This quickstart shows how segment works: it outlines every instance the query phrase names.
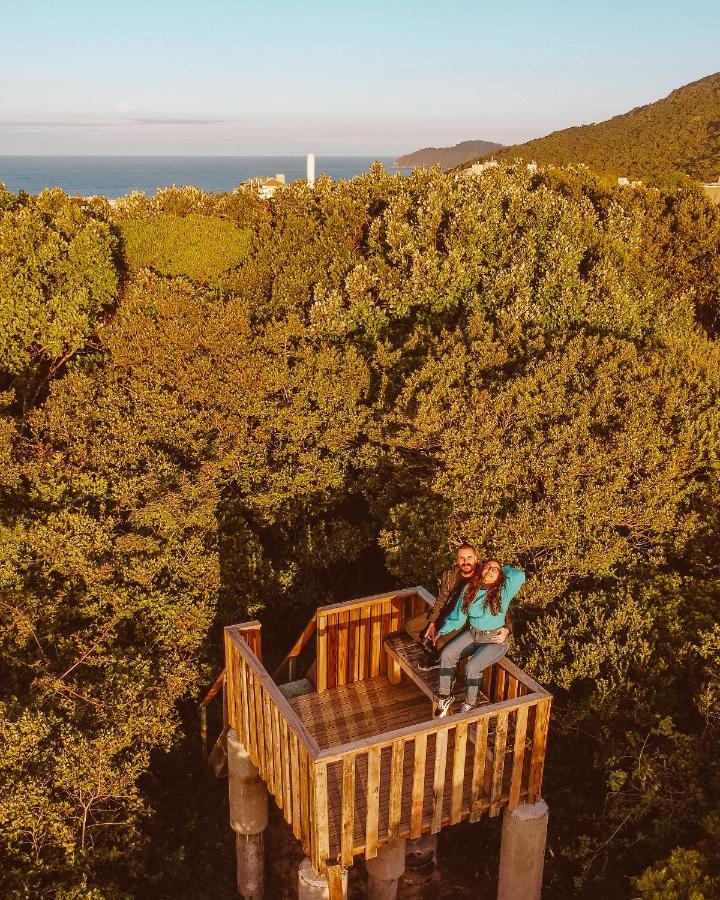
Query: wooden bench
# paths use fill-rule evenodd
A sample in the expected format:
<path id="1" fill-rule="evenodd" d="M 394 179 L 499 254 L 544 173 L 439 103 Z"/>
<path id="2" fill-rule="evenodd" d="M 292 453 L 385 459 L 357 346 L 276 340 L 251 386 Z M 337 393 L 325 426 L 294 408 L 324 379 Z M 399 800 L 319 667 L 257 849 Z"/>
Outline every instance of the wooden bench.
<path id="1" fill-rule="evenodd" d="M 393 633 L 386 638 L 384 646 L 389 658 L 388 673 L 389 680 L 395 683 L 399 682 L 400 671 L 404 672 L 432 702 L 439 693 L 439 667 L 426 672 L 417 668 L 427 657 L 427 653 L 421 644 L 405 633 Z M 456 700 L 453 708 L 453 712 L 458 712 L 460 703 L 466 698 L 467 690 L 462 674 L 464 659 L 461 664 L 454 690 Z M 482 691 L 478 691 L 477 707 L 489 703 L 489 699 Z"/>

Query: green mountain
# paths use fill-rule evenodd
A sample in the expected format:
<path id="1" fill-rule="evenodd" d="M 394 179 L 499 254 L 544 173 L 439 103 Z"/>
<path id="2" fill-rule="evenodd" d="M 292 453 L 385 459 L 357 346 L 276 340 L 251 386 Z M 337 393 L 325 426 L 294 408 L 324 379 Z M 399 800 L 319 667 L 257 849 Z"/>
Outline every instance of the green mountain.
<path id="1" fill-rule="evenodd" d="M 474 140 L 462 142 L 452 147 L 442 148 L 428 147 L 402 156 L 393 164 L 394 168 L 429 168 L 438 164 L 443 170 L 459 166 L 482 155 L 489 154 L 501 149 L 504 145 L 488 141 Z"/>
<path id="2" fill-rule="evenodd" d="M 715 181 L 720 174 L 720 73 L 716 73 L 675 90 L 666 97 L 654 103 L 640 107 L 600 123 L 564 129 L 541 138 L 507 148 L 495 155 L 510 160 L 518 157 L 544 164 L 566 165 L 583 162 L 599 173 L 632 178 L 651 178 L 680 172 L 704 182 Z M 487 151 L 479 160 L 488 157 Z"/>

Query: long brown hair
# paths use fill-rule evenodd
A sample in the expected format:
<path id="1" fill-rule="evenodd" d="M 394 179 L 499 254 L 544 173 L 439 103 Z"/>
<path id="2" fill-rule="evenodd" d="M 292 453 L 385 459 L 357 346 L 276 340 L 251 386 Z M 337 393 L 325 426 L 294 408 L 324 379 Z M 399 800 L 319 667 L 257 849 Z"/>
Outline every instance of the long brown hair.
<path id="1" fill-rule="evenodd" d="M 463 613 L 467 614 L 469 607 L 481 589 L 486 590 L 483 606 L 484 610 L 489 610 L 492 615 L 497 615 L 501 610 L 501 591 L 505 578 L 500 561 L 492 558 L 485 561 L 482 565 L 478 565 L 466 588 L 463 599 L 462 608 Z M 482 584 L 482 569 L 490 562 L 496 563 L 501 570 L 495 583 L 487 587 Z"/>

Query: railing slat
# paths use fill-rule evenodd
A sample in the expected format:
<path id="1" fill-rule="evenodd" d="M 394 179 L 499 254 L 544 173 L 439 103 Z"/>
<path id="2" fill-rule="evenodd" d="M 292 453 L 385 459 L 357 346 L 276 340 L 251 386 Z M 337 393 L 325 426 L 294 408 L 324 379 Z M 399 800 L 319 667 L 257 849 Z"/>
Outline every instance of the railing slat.
<path id="1" fill-rule="evenodd" d="M 424 799 L 424 785 L 426 761 L 427 733 L 423 733 L 415 736 L 414 743 L 413 782 L 412 786 L 410 838 L 418 838 L 422 832 L 422 826 Z"/>
<path id="2" fill-rule="evenodd" d="M 478 721 L 476 727 L 475 748 L 473 764 L 473 771 L 471 789 L 470 814 L 470 821 L 475 822 L 479 820 L 482 814 L 482 791 L 484 783 L 484 777 L 486 762 L 489 717 L 484 717 Z"/>
<path id="3" fill-rule="evenodd" d="M 280 715 L 280 733 L 281 740 L 280 744 L 282 764 L 283 792 L 283 803 L 285 818 L 288 824 L 292 825 L 292 796 L 290 774 L 290 766 L 291 756 L 290 752 L 289 731 L 287 721 Z"/>
<path id="4" fill-rule="evenodd" d="M 508 807 L 511 811 L 518 805 L 521 792 L 528 712 L 528 706 L 522 706 L 517 711 L 513 752 L 513 763 Z"/>
<path id="5" fill-rule="evenodd" d="M 506 677 L 506 673 L 504 669 L 498 666 L 497 667 L 495 682 L 495 693 L 494 698 L 495 702 L 500 702 L 506 699 L 504 695 Z"/>
<path id="6" fill-rule="evenodd" d="M 343 890 L 342 877 L 342 866 L 339 865 L 327 866 L 328 895 L 330 900 L 343 900 L 345 895 Z"/>
<path id="7" fill-rule="evenodd" d="M 347 755 L 343 760 L 342 812 L 342 830 L 341 861 L 343 866 L 349 866 L 353 865 L 355 793 L 355 755 Z"/>
<path id="8" fill-rule="evenodd" d="M 379 747 L 372 747 L 368 753 L 367 768 L 367 802 L 365 838 L 365 859 L 374 858 L 377 854 L 378 825 L 379 811 L 379 790 L 381 751 Z"/>
<path id="9" fill-rule="evenodd" d="M 327 676 L 327 616 L 318 611 L 317 616 L 317 640 L 316 644 L 317 648 L 316 660 L 317 682 L 317 692 L 321 693 L 325 691 L 328 685 Z"/>
<path id="10" fill-rule="evenodd" d="M 243 721 L 242 726 L 242 742 L 246 750 L 249 750 L 251 738 L 251 731 L 249 711 L 249 695 L 247 666 L 244 660 L 240 660 L 240 675 L 242 710 Z"/>
<path id="11" fill-rule="evenodd" d="M 403 777 L 405 742 L 400 740 L 393 742 L 392 748 L 390 778 L 389 799 L 388 842 L 391 846 L 399 841 L 399 830 L 402 809 Z"/>
<path id="12" fill-rule="evenodd" d="M 370 677 L 375 677 L 379 675 L 380 671 L 380 658 L 382 646 L 381 636 L 382 634 L 382 606 L 378 605 L 372 608 L 372 618 L 370 647 L 369 668 L 369 673 Z"/>
<path id="13" fill-rule="evenodd" d="M 498 815 L 500 809 L 503 777 L 505 760 L 505 754 L 508 719 L 508 711 L 498 713 L 496 724 L 493 766 L 489 815 L 492 817 Z"/>
<path id="14" fill-rule="evenodd" d="M 348 668 L 349 618 L 350 612 L 345 613 L 339 613 L 337 617 L 338 621 L 338 642 L 337 665 L 337 686 L 343 686 L 351 680 L 348 676 Z"/>
<path id="15" fill-rule="evenodd" d="M 358 622 L 361 612 L 359 608 L 352 608 L 348 614 L 348 680 L 354 682 L 359 680 L 358 671 L 359 660 L 358 647 Z"/>
<path id="16" fill-rule="evenodd" d="M 250 667 L 245 667 L 246 673 L 247 707 L 248 713 L 249 731 L 247 749 L 250 756 L 253 761 L 257 760 L 257 733 L 255 711 L 254 679 L 254 675 Z"/>
<path id="17" fill-rule="evenodd" d="M 358 680 L 365 680 L 368 670 L 368 625 L 370 617 L 370 612 L 369 608 L 359 608 L 359 622 L 357 628 L 357 651 Z"/>
<path id="18" fill-rule="evenodd" d="M 256 764 L 263 779 L 267 781 L 267 770 L 265 760 L 265 736 L 262 695 L 262 687 L 258 678 L 253 680 L 255 708 L 255 717 L 257 733 L 256 735 L 257 751 L 257 759 Z"/>
<path id="19" fill-rule="evenodd" d="M 263 721 L 265 744 L 265 759 L 266 781 L 271 792 L 274 794 L 274 775 L 273 732 L 270 699 L 263 685 Z"/>
<path id="20" fill-rule="evenodd" d="M 468 726 L 466 722 L 459 722 L 455 729 L 455 741 L 453 758 L 451 803 L 450 814 L 450 823 L 454 824 L 460 821 L 462 812 L 462 800 L 465 775 L 465 767 L 467 736 Z"/>
<path id="21" fill-rule="evenodd" d="M 436 733 L 435 761 L 433 791 L 433 814 L 431 832 L 436 833 L 441 830 L 443 809 L 448 734 L 449 729 L 446 728 Z"/>
<path id="22" fill-rule="evenodd" d="M 536 714 L 527 798 L 527 803 L 535 803 L 539 799 L 541 789 L 550 711 L 550 700 L 549 698 L 538 703 L 536 707 Z"/>
<path id="23" fill-rule="evenodd" d="M 310 810 L 311 806 L 310 799 L 311 783 L 309 775 L 309 756 L 305 747 L 300 743 L 299 748 L 300 782 L 301 788 L 300 806 L 301 826 L 301 837 L 303 849 L 307 856 L 310 856 L 310 851 L 312 827 L 312 823 Z"/>
<path id="24" fill-rule="evenodd" d="M 291 758 L 290 762 L 291 780 L 292 802 L 292 823 L 293 833 L 296 839 L 301 839 L 302 833 L 301 808 L 301 796 L 302 784 L 300 768 L 300 763 L 299 742 L 297 737 L 291 729 L 290 734 L 290 754 Z"/>
<path id="25" fill-rule="evenodd" d="M 329 856 L 329 825 L 327 771 L 327 765 L 322 763 L 315 763 L 315 800 L 317 824 L 318 858 L 321 868 L 317 870 L 321 873 L 325 870 L 326 862 Z"/>
<path id="26" fill-rule="evenodd" d="M 273 738 L 273 759 L 274 793 L 278 807 L 283 810 L 283 790 L 280 740 L 280 719 L 277 708 L 273 704 L 271 707 Z"/>

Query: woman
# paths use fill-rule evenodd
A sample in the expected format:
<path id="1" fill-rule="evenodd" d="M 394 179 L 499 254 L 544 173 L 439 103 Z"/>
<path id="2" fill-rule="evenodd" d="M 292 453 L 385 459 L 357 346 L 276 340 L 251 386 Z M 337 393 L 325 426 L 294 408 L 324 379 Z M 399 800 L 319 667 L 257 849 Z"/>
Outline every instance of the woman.
<path id="1" fill-rule="evenodd" d="M 498 560 L 490 558 L 477 572 L 461 592 L 454 608 L 438 631 L 435 642 L 443 635 L 469 624 L 469 628 L 445 646 L 441 652 L 439 694 L 434 711 L 434 718 L 447 716 L 454 699 L 452 692 L 458 662 L 463 657 L 471 655 L 466 667 L 467 697 L 460 711 L 467 712 L 475 706 L 483 671 L 507 654 L 509 629 L 505 625 L 507 611 L 510 603 L 525 581 L 524 571 L 508 566 L 502 566 Z"/>

